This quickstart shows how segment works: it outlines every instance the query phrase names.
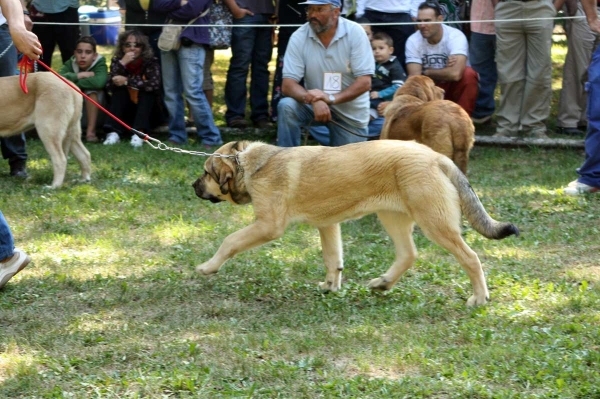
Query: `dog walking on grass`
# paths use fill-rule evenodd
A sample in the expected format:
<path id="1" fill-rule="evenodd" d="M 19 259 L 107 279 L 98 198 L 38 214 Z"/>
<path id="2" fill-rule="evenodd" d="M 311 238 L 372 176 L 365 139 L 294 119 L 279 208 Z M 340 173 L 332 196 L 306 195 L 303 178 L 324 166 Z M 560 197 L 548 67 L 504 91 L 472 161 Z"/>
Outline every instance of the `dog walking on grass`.
<path id="1" fill-rule="evenodd" d="M 382 140 L 351 144 L 339 147 L 312 146 L 284 148 L 257 142 L 240 141 L 227 143 L 205 161 L 204 174 L 192 184 L 198 197 L 214 202 L 227 201 L 236 204 L 253 204 L 255 216 L 254 223 L 228 236 L 211 259 L 196 268 L 202 274 L 216 273 L 226 260 L 241 252 L 281 237 L 290 222 L 304 222 L 317 227 L 320 233 L 323 255 L 326 271 L 325 281 L 319 284 L 323 290 L 336 291 L 340 289 L 343 264 L 340 222 L 375 213 L 392 239 L 396 250 L 396 259 L 386 273 L 370 281 L 369 288 L 388 291 L 414 263 L 417 254 L 412 235 L 415 222 L 427 237 L 451 253 L 467 273 L 473 286 L 474 294 L 467 301 L 468 306 L 485 304 L 489 295 L 482 267 L 477 255 L 465 242 L 461 235 L 461 211 L 477 232 L 490 239 L 500 239 L 520 233 L 515 225 L 496 221 L 489 216 L 464 175 L 450 159 L 421 144 L 405 141 Z"/>
<path id="2" fill-rule="evenodd" d="M 27 82 L 28 94 L 24 93 L 19 84 L 19 76 L 4 77 L 0 79 L 0 107 L 3 116 L 0 120 L 0 137 L 8 137 L 19 134 L 35 127 L 39 137 L 50 157 L 53 167 L 54 175 L 51 188 L 58 188 L 64 183 L 67 166 L 67 157 L 70 151 L 81 165 L 82 181 L 90 181 L 91 169 L 91 155 L 82 142 L 80 122 L 82 111 L 82 96 L 58 78 L 51 73 L 41 72 L 27 75 Z"/>

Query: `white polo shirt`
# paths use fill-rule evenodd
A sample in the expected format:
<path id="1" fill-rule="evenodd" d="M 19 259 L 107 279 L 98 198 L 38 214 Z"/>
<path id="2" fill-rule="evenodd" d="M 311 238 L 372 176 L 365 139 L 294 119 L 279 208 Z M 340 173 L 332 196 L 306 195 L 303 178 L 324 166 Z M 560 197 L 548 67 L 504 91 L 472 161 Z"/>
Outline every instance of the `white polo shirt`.
<path id="1" fill-rule="evenodd" d="M 332 93 L 343 91 L 354 82 L 358 76 L 373 76 L 375 64 L 370 43 L 363 28 L 358 24 L 340 17 L 336 33 L 328 48 L 324 47 L 307 22 L 291 36 L 284 58 L 282 77 L 300 82 L 304 77 L 304 86 L 307 90 L 318 89 Z M 350 124 L 363 128 L 367 126 L 369 121 L 369 92 L 367 91 L 352 101 L 331 106 L 334 112 L 342 117 Z M 341 76 L 341 86 L 332 85 L 331 80 L 337 81 Z M 326 78 L 330 83 L 325 86 Z"/>

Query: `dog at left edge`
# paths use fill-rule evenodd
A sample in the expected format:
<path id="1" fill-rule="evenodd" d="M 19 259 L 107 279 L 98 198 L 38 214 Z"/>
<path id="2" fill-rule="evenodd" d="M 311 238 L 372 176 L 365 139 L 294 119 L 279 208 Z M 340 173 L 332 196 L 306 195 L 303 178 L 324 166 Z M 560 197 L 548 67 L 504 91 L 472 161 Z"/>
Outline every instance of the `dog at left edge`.
<path id="1" fill-rule="evenodd" d="M 2 113 L 0 120 L 0 137 L 9 137 L 31 129 L 35 127 L 39 137 L 50 157 L 53 167 L 53 180 L 50 188 L 58 188 L 64 183 L 67 167 L 67 157 L 70 151 L 79 163 L 81 168 L 81 181 L 89 182 L 91 178 L 91 155 L 82 142 L 80 121 L 82 112 L 82 96 L 70 86 L 49 72 L 41 72 L 27 75 L 26 82 L 28 93 L 24 93 L 20 85 L 19 76 L 4 77 L 0 79 L 0 109 Z"/>

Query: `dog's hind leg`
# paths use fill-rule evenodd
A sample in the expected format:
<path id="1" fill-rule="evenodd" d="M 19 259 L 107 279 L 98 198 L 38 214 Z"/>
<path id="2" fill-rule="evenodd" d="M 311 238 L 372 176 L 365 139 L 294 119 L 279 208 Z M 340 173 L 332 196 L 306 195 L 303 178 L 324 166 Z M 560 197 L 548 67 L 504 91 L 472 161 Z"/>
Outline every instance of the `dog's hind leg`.
<path id="1" fill-rule="evenodd" d="M 81 128 L 78 120 L 69 128 L 68 134 L 71 143 L 65 144 L 70 146 L 70 150 L 79 163 L 81 170 L 81 182 L 89 182 L 91 179 L 91 157 L 89 152 L 81 140 Z M 68 155 L 68 150 L 64 152 Z"/>
<path id="2" fill-rule="evenodd" d="M 50 188 L 54 189 L 59 187 L 63 184 L 65 177 L 67 165 L 67 157 L 63 150 L 62 139 L 59 132 L 48 131 L 49 128 L 45 126 L 36 126 L 37 131 L 40 138 L 43 143 L 45 148 L 49 155 L 53 166 L 54 175 L 52 184 Z"/>
<path id="3" fill-rule="evenodd" d="M 208 261 L 196 267 L 196 271 L 204 275 L 213 274 L 217 272 L 223 264 L 227 260 L 239 253 L 258 246 L 281 237 L 285 230 L 286 225 L 282 222 L 280 226 L 274 223 L 257 220 L 256 222 L 226 237 L 215 255 Z"/>
<path id="4" fill-rule="evenodd" d="M 405 272 L 412 266 L 416 258 L 417 253 L 412 236 L 414 222 L 408 215 L 398 212 L 386 211 L 382 211 L 377 213 L 379 219 L 393 241 L 396 253 L 395 261 L 385 274 L 370 281 L 368 287 L 372 289 L 385 290 L 391 289 Z"/>
<path id="5" fill-rule="evenodd" d="M 339 224 L 336 224 L 319 228 L 320 237 L 321 239 L 323 256 L 326 269 L 326 276 L 324 282 L 319 283 L 319 286 L 322 290 L 335 292 L 340 289 L 341 285 L 342 272 L 343 268 L 343 251 L 341 233 L 341 229 Z"/>
<path id="6" fill-rule="evenodd" d="M 452 253 L 468 275 L 474 291 L 474 295 L 467 300 L 467 306 L 484 305 L 489 298 L 489 294 L 482 267 L 479 259 L 476 253 L 464 242 L 458 225 L 454 226 L 449 219 L 443 220 L 438 219 L 435 225 L 425 222 L 421 223 L 417 222 L 425 235 L 434 242 Z"/>

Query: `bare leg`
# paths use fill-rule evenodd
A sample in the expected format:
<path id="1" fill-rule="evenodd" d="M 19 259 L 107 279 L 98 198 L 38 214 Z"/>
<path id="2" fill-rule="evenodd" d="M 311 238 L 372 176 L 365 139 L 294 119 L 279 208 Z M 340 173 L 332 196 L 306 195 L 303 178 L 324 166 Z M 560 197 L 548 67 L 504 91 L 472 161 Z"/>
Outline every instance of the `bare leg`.
<path id="1" fill-rule="evenodd" d="M 319 287 L 324 290 L 334 292 L 340 289 L 341 285 L 342 272 L 343 268 L 343 254 L 341 234 L 341 229 L 339 224 L 336 224 L 319 228 L 320 235 L 321 239 L 323 256 L 326 269 L 326 276 L 324 282 L 319 283 Z"/>
<path id="2" fill-rule="evenodd" d="M 87 118 L 86 141 L 91 142 L 97 142 L 98 140 L 96 133 L 96 127 L 98 116 L 98 109 L 93 103 L 86 99 L 84 99 L 85 103 Z M 97 93 L 92 93 L 88 96 L 98 103 L 98 97 Z"/>
<path id="3" fill-rule="evenodd" d="M 212 89 L 208 90 L 204 90 L 204 93 L 206 97 L 211 108 L 212 108 L 213 102 L 213 98 L 214 90 Z"/>

